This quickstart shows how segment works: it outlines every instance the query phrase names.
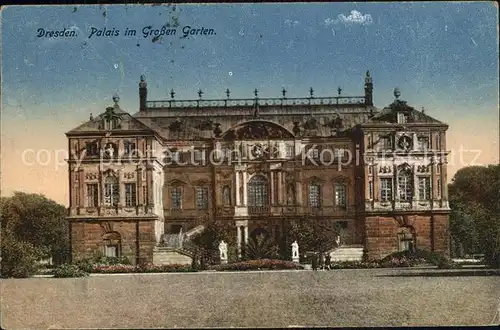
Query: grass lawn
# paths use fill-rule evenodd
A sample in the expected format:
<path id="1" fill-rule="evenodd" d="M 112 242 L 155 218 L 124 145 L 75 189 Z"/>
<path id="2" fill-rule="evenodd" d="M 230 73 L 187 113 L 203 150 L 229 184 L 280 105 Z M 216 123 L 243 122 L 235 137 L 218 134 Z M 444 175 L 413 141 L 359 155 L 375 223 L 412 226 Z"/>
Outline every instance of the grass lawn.
<path id="1" fill-rule="evenodd" d="M 499 322 L 498 310 L 500 302 L 500 276 L 471 276 L 462 270 L 454 271 L 454 276 L 446 276 L 446 271 L 432 270 L 365 269 L 357 270 L 266 272 L 165 274 L 107 275 L 65 279 L 49 278 L 14 279 L 1 280 L 1 298 L 2 328 L 11 329 L 84 328 L 219 327 L 233 327 L 342 326 L 458 325 L 481 325 Z M 434 276 L 416 276 L 424 272 Z"/>

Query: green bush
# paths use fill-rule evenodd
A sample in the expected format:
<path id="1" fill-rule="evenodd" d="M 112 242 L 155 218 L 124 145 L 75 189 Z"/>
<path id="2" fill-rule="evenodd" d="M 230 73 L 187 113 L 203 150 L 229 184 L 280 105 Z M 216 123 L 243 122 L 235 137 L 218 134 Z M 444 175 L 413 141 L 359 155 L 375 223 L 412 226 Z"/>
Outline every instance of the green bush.
<path id="1" fill-rule="evenodd" d="M 1 252 L 1 276 L 4 277 L 24 278 L 35 274 L 40 267 L 38 260 L 43 257 L 43 251 L 36 248 L 33 244 L 15 239 L 9 234 L 2 233 Z"/>
<path id="2" fill-rule="evenodd" d="M 52 274 L 57 278 L 79 277 L 84 277 L 88 275 L 88 273 L 74 264 L 63 264 L 53 269 Z"/>
<path id="3" fill-rule="evenodd" d="M 460 266 L 452 261 L 448 258 L 438 253 L 426 250 L 417 249 L 414 251 L 406 251 L 398 252 L 391 254 L 387 256 L 381 260 L 379 262 L 382 267 L 411 267 L 424 264 L 431 264 L 440 268 L 459 268 Z"/>
<path id="4" fill-rule="evenodd" d="M 303 269 L 302 265 L 298 264 L 288 261 L 272 259 L 259 259 L 257 260 L 251 260 L 220 265 L 213 267 L 214 270 L 223 271 L 237 271 L 260 270 L 274 270 L 297 269 Z"/>
<path id="5" fill-rule="evenodd" d="M 85 272 L 90 273 L 93 271 L 93 264 L 92 259 L 80 259 L 82 260 L 78 260 L 73 263 L 74 265 Z"/>

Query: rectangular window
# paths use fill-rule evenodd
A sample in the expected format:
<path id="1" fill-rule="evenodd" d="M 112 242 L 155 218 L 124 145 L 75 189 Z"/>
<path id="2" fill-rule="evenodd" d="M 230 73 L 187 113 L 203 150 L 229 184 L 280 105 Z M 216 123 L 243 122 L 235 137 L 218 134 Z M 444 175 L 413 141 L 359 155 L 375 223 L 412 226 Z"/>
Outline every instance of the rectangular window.
<path id="1" fill-rule="evenodd" d="M 134 183 L 126 183 L 125 186 L 125 206 L 129 207 L 133 207 L 137 205 L 136 200 L 137 202 L 136 193 L 136 184 Z"/>
<path id="2" fill-rule="evenodd" d="M 430 200 L 431 190 L 430 181 L 430 177 L 419 177 L 418 180 L 418 194 L 419 200 Z"/>
<path id="3" fill-rule="evenodd" d="M 146 186 L 144 186 L 142 187 L 143 193 L 143 205 L 146 205 L 147 203 L 147 193 Z"/>
<path id="4" fill-rule="evenodd" d="M 429 149 L 429 138 L 426 136 L 419 136 L 418 139 L 418 146 L 420 150 L 425 150 Z"/>
<path id="5" fill-rule="evenodd" d="M 392 138 L 390 136 L 386 136 L 381 138 L 382 146 L 383 149 L 385 150 L 389 149 L 393 149 L 392 142 Z"/>
<path id="6" fill-rule="evenodd" d="M 108 257 L 118 257 L 118 246 L 116 245 L 106 245 L 105 250 L 105 256 Z"/>
<path id="7" fill-rule="evenodd" d="M 380 189 L 381 197 L 381 201 L 384 202 L 391 201 L 393 197 L 392 198 L 393 195 L 392 178 L 381 178 L 380 180 L 381 184 Z"/>
<path id="8" fill-rule="evenodd" d="M 208 188 L 206 187 L 196 187 L 196 208 L 199 209 L 208 209 Z"/>
<path id="9" fill-rule="evenodd" d="M 95 156 L 99 155 L 99 153 L 98 146 L 96 142 L 87 142 L 86 145 L 86 155 L 89 156 Z"/>
<path id="10" fill-rule="evenodd" d="M 369 181 L 368 187 L 369 189 L 369 199 L 372 200 L 373 198 L 373 181 Z"/>
<path id="11" fill-rule="evenodd" d="M 171 208 L 174 209 L 181 209 L 182 207 L 182 197 L 181 188 L 179 187 L 172 187 L 170 192 L 171 196 Z"/>
<path id="12" fill-rule="evenodd" d="M 194 150 L 194 161 L 198 163 L 204 161 L 204 150 L 201 150 L 197 149 L 199 150 Z"/>
<path id="13" fill-rule="evenodd" d="M 439 132 L 436 136 L 436 145 L 435 149 L 440 150 L 441 148 L 441 140 Z"/>
<path id="14" fill-rule="evenodd" d="M 408 174 L 402 174 L 398 176 L 398 187 L 399 199 L 400 201 L 404 201 L 406 202 L 411 201 L 412 197 L 413 193 L 412 195 L 413 190 L 411 182 L 411 176 Z"/>
<path id="15" fill-rule="evenodd" d="M 437 197 L 440 198 L 441 196 L 441 188 L 442 190 L 441 183 L 441 179 L 437 179 Z"/>
<path id="16" fill-rule="evenodd" d="M 316 184 L 313 184 L 309 186 L 309 206 L 312 207 L 319 207 L 321 206 L 320 199 L 320 186 Z"/>
<path id="17" fill-rule="evenodd" d="M 309 149 L 309 157 L 313 159 L 319 159 L 320 152 L 318 147 L 314 148 Z"/>
<path id="18" fill-rule="evenodd" d="M 439 174 L 441 173 L 441 164 L 437 164 L 436 169 L 436 173 Z"/>
<path id="19" fill-rule="evenodd" d="M 293 145 L 287 145 L 286 148 L 286 156 L 287 158 L 291 158 L 295 156 L 295 146 Z"/>
<path id="20" fill-rule="evenodd" d="M 98 205 L 98 184 L 87 184 L 87 206 L 90 207 L 97 207 Z"/>
<path id="21" fill-rule="evenodd" d="M 335 184 L 335 205 L 338 207 L 345 208 L 347 205 L 347 193 L 346 186 L 341 184 Z"/>
<path id="22" fill-rule="evenodd" d="M 134 142 L 126 141 L 124 143 L 124 154 L 127 155 L 132 155 L 136 150 L 136 144 Z"/>

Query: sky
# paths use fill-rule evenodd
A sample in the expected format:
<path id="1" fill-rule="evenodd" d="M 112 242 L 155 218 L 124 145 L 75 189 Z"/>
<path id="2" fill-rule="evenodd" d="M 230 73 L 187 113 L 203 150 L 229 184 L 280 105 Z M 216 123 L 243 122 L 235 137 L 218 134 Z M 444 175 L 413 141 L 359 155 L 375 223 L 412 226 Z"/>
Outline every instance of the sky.
<path id="1" fill-rule="evenodd" d="M 382 109 L 393 101 L 393 88 L 401 89 L 401 98 L 417 109 L 425 108 L 427 114 L 450 125 L 447 135 L 447 146 L 450 151 L 449 181 L 460 167 L 499 163 L 499 141 L 498 10 L 493 2 L 421 2 L 416 3 L 339 3 L 156 5 L 21 6 L 3 7 L 1 11 L 2 50 L 1 175 L 1 196 L 8 196 L 17 191 L 40 193 L 64 205 L 68 206 L 68 171 L 64 160 L 67 153 L 67 139 L 65 133 L 88 120 L 90 113 L 99 114 L 112 104 L 112 95 L 119 94 L 121 108 L 131 113 L 138 112 L 138 84 L 140 75 L 146 75 L 149 100 L 170 99 L 169 91 L 174 88 L 176 99 L 198 99 L 198 89 L 204 90 L 203 98 L 225 98 L 225 89 L 230 88 L 232 98 L 251 98 L 256 87 L 260 97 L 280 97 L 282 87 L 287 88 L 287 97 L 305 97 L 312 86 L 316 96 L 335 96 L 340 86 L 344 95 L 363 96 L 364 73 L 370 69 L 374 85 L 374 105 Z M 178 29 L 176 34 L 157 38 L 143 35 L 143 29 L 161 29 L 163 25 Z M 46 31 L 75 31 L 75 37 L 38 37 L 40 29 Z M 182 35 L 186 26 L 196 29 L 213 29 L 214 35 Z M 118 36 L 90 34 L 103 29 L 118 31 Z M 125 29 L 136 30 L 136 36 L 125 35 Z"/>

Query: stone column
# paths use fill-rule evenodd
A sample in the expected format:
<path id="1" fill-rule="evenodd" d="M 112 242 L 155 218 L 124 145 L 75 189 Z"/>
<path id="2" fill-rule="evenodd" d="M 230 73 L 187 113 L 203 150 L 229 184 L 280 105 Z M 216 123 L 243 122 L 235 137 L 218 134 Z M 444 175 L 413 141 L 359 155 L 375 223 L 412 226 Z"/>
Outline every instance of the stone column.
<path id="1" fill-rule="evenodd" d="M 248 202 L 247 197 L 248 199 L 247 192 L 247 178 L 248 176 L 246 171 L 244 171 L 243 174 L 243 205 L 246 206 L 248 205 Z"/>
<path id="2" fill-rule="evenodd" d="M 240 196 L 240 186 L 241 184 L 239 179 L 240 173 L 239 171 L 235 171 L 235 182 L 236 190 L 235 188 L 236 196 L 236 206 L 237 206 L 241 205 Z"/>
<path id="3" fill-rule="evenodd" d="M 248 237 L 249 239 L 248 232 L 248 225 L 244 227 L 244 240 L 245 244 L 248 244 Z"/>
<path id="4" fill-rule="evenodd" d="M 379 186 L 378 173 L 379 169 L 376 163 L 372 163 L 374 164 L 371 164 L 372 168 L 372 176 L 373 196 L 373 200 L 376 202 L 380 201 L 379 200 Z"/>
<path id="5" fill-rule="evenodd" d="M 120 170 L 119 169 L 117 174 L 118 176 L 118 181 L 119 197 L 118 206 L 124 206 L 125 204 L 125 187 L 124 185 L 122 175 L 123 177 L 123 172 Z"/>
<path id="6" fill-rule="evenodd" d="M 280 170 L 278 173 L 278 204 L 281 205 L 283 204 L 283 172 Z"/>
<path id="7" fill-rule="evenodd" d="M 83 208 L 85 207 L 85 197 L 84 199 L 85 193 L 85 174 L 83 169 L 80 169 L 78 173 L 79 176 L 78 181 L 78 188 L 77 195 L 79 196 L 75 196 L 78 201 L 78 207 Z"/>
<path id="8" fill-rule="evenodd" d="M 271 205 L 275 205 L 275 198 L 274 175 L 274 171 L 271 171 L 270 174 L 270 179 L 271 197 Z"/>
<path id="9" fill-rule="evenodd" d="M 242 251 L 241 246 L 241 227 L 239 226 L 237 226 L 237 246 L 238 258 L 241 258 L 242 255 L 241 254 Z"/>

